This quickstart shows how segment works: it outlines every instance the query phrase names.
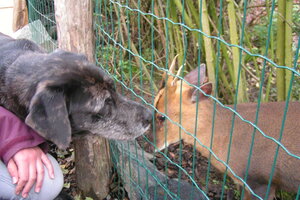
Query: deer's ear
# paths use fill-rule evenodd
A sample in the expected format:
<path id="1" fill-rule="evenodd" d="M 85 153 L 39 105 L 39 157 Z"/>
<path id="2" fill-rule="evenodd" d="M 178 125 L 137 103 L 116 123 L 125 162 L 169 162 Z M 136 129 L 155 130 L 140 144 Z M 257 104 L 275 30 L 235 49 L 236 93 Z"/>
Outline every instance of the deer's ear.
<path id="1" fill-rule="evenodd" d="M 192 94 L 191 95 L 191 99 L 192 103 L 195 103 L 208 98 L 206 95 L 211 95 L 212 93 L 212 83 L 207 83 L 203 85 L 199 88 L 206 94 L 204 94 L 200 91 L 197 89 L 193 88 Z"/>
<path id="2" fill-rule="evenodd" d="M 188 96 L 193 103 L 197 102 L 197 100 L 202 101 L 200 100 L 204 100 L 208 98 L 206 95 L 211 95 L 212 91 L 212 83 L 209 83 L 206 74 L 206 66 L 205 64 L 201 64 L 201 65 L 190 72 L 183 78 L 191 84 L 192 84 L 196 86 L 199 86 L 202 91 L 201 91 L 197 89 L 193 86 L 189 86 L 190 88 L 188 94 L 190 96 Z"/>
<path id="3" fill-rule="evenodd" d="M 207 76 L 206 75 L 206 66 L 205 64 L 201 64 L 201 65 L 188 73 L 184 78 L 185 80 L 194 85 L 201 85 L 207 82 L 208 80 Z"/>

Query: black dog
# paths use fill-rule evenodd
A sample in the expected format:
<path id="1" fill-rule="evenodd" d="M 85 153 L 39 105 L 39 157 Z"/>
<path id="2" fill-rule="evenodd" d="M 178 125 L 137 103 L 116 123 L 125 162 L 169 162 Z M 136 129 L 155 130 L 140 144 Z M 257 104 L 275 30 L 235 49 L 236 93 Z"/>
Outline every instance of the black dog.
<path id="1" fill-rule="evenodd" d="M 142 134 L 149 128 L 152 119 L 152 115 L 150 111 L 138 103 L 131 101 L 120 95 L 116 92 L 113 86 L 113 81 L 99 68 L 88 62 L 85 56 L 60 50 L 57 50 L 52 53 L 47 53 L 34 43 L 25 39 L 15 40 L 6 35 L 0 33 L 0 105 L 13 112 L 42 136 L 56 144 L 60 148 L 65 149 L 69 144 L 71 140 L 71 134 L 79 134 L 87 131 L 93 134 L 97 134 L 107 138 L 124 140 L 129 139 L 133 139 Z"/>

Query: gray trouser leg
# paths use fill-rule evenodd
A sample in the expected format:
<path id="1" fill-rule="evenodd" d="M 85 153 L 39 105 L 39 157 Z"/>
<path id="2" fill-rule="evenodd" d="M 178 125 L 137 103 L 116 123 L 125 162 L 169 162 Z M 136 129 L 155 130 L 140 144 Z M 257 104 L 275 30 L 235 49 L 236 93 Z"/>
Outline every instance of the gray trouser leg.
<path id="1" fill-rule="evenodd" d="M 45 174 L 42 187 L 40 192 L 35 194 L 34 190 L 34 186 L 30 191 L 26 200 L 52 200 L 59 194 L 63 187 L 63 175 L 59 165 L 55 159 L 50 155 L 48 153 L 48 157 L 52 163 L 54 169 L 55 177 L 53 180 L 49 178 L 48 171 L 45 166 Z M 10 176 L 4 163 L 0 161 L 0 200 L 23 200 L 22 196 L 19 196 L 15 194 L 15 186 L 12 182 L 11 176 Z"/>

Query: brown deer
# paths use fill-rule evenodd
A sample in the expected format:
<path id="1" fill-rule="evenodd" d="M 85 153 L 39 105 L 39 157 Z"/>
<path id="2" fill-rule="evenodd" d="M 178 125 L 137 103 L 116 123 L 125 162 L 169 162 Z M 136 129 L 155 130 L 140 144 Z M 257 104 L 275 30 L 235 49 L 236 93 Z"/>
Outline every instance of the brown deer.
<path id="1" fill-rule="evenodd" d="M 195 69 L 186 75 L 184 79 L 191 84 L 195 85 L 200 84 L 199 88 L 208 95 L 204 95 L 199 89 L 189 85 L 184 81 L 168 76 L 168 81 L 162 87 L 155 99 L 155 106 L 158 111 L 156 114 L 156 146 L 160 150 L 180 140 L 179 131 L 179 127 L 174 122 L 179 124 L 181 119 L 181 125 L 190 135 L 181 130 L 181 139 L 190 144 L 194 144 L 194 136 L 190 136 L 194 134 L 203 145 L 210 147 L 212 128 L 214 123 L 214 134 L 212 150 L 218 158 L 226 162 L 232 124 L 233 111 L 224 108 L 217 103 L 215 117 L 213 121 L 213 114 L 214 104 L 212 99 L 208 97 L 212 92 L 212 83 L 209 83 L 205 74 L 206 72 L 205 65 L 202 64 L 199 68 Z M 289 192 L 296 192 L 300 186 L 300 125 L 299 121 L 300 115 L 300 102 L 290 102 L 281 143 L 291 153 L 297 156 L 296 158 L 290 155 L 280 147 L 275 168 L 274 174 L 268 199 L 273 199 L 276 189 L 282 189 Z M 256 131 L 250 166 L 248 173 L 247 183 L 255 194 L 265 199 L 269 178 L 278 144 L 262 135 L 259 131 Z M 245 122 L 236 116 L 232 137 L 231 152 L 228 164 L 235 174 L 243 179 L 245 177 L 253 130 L 253 126 Z M 260 109 L 259 118 L 257 126 L 267 135 L 277 140 L 279 138 L 285 106 L 285 102 L 275 102 L 271 103 L 262 103 Z M 255 121 L 256 108 L 257 104 L 253 103 L 237 104 L 237 112 L 246 120 L 253 122 Z M 227 167 L 212 156 L 212 164 L 223 173 Z M 197 142 L 196 149 L 201 152 L 203 156 L 208 157 L 210 152 Z M 229 176 L 239 185 L 243 186 L 242 182 L 229 172 Z M 246 189 L 245 199 L 251 199 L 255 197 Z M 198 108 L 197 129 L 195 134 L 196 108 Z M 174 69 L 175 60 L 174 58 L 170 70 Z M 165 116 L 167 116 L 173 121 L 167 120 Z M 180 111 L 180 97 L 181 95 L 181 112 Z"/>

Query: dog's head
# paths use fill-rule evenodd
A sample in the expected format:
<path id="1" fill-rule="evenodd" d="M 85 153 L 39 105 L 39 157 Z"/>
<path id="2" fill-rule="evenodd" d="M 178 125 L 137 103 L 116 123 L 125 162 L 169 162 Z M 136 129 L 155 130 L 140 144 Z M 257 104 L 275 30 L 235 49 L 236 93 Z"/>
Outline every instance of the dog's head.
<path id="1" fill-rule="evenodd" d="M 45 74 L 40 77 L 36 84 L 29 106 L 29 113 L 26 118 L 25 122 L 45 138 L 55 143 L 61 149 L 67 148 L 71 140 L 71 133 L 76 134 L 88 132 L 112 139 L 125 140 L 133 139 L 144 133 L 150 126 L 152 115 L 150 111 L 143 106 L 122 96 L 115 91 L 113 81 L 99 68 L 94 65 L 89 63 L 84 56 L 63 51 L 56 51 L 48 56 L 45 60 L 41 59 L 39 65 L 47 66 Z"/>

